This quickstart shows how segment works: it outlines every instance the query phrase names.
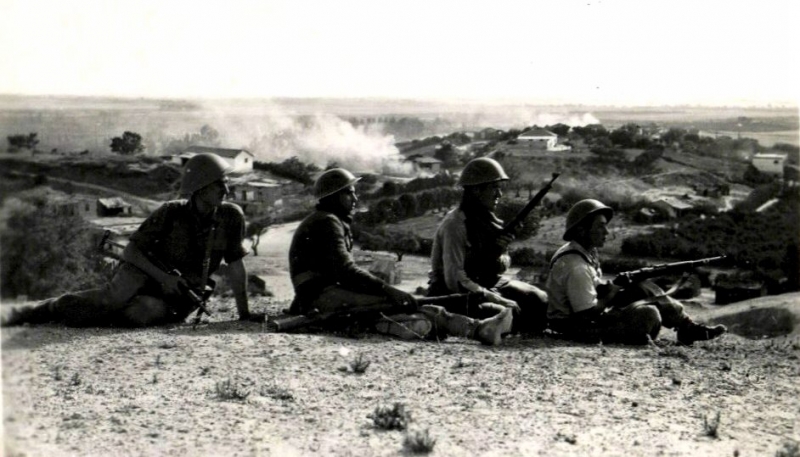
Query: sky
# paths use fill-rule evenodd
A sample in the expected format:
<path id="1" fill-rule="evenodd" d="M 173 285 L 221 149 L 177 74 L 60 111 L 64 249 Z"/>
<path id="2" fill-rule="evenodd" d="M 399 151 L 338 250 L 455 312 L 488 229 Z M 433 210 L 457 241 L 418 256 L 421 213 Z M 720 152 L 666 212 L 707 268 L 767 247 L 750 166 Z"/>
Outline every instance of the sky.
<path id="1" fill-rule="evenodd" d="M 550 104 L 796 106 L 800 100 L 800 26 L 800 1 L 632 0 L 445 0 L 332 0 L 0 0 L 0 94 L 110 96 L 160 98 L 338 97 L 515 102 Z"/>

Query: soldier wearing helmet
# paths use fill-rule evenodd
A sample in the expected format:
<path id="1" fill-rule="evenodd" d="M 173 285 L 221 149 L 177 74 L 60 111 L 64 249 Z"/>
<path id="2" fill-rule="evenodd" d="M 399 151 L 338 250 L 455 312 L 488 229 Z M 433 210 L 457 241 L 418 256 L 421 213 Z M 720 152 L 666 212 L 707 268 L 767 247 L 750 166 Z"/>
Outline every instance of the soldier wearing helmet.
<path id="1" fill-rule="evenodd" d="M 106 287 L 67 294 L 42 302 L 34 307 L 16 310 L 3 324 L 10 325 L 56 321 L 72 326 L 148 326 L 181 322 L 197 307 L 185 298 L 186 286 L 202 291 L 223 260 L 227 264 L 230 282 L 240 319 L 262 320 L 264 315 L 250 314 L 246 289 L 246 271 L 242 260 L 247 252 L 243 245 L 245 225 L 243 212 L 237 205 L 223 201 L 229 190 L 225 176 L 232 168 L 218 155 L 203 152 L 192 157 L 185 165 L 180 191 L 187 198 L 166 202 L 148 217 L 131 237 L 123 252 L 120 265 L 113 279 Z M 163 270 L 165 265 L 169 265 L 170 271 Z M 181 275 L 170 274 L 176 269 Z"/>
<path id="2" fill-rule="evenodd" d="M 489 302 L 481 305 L 480 309 L 467 310 L 471 316 L 483 317 L 505 307 L 513 309 L 515 331 L 540 332 L 544 330 L 546 323 L 547 294 L 534 286 L 504 277 L 504 273 L 511 263 L 507 250 L 514 236 L 501 234 L 503 223 L 494 212 L 503 194 L 501 184 L 509 178 L 499 163 L 491 158 L 482 157 L 470 161 L 463 170 L 458 183 L 464 189 L 459 207 L 448 213 L 437 229 L 432 250 L 429 295 L 436 296 L 464 292 L 479 292 L 484 294 Z"/>
<path id="3" fill-rule="evenodd" d="M 567 216 L 563 238 L 567 243 L 557 250 L 551 261 L 547 285 L 549 296 L 548 317 L 551 329 L 575 340 L 612 342 L 630 344 L 643 344 L 656 339 L 662 326 L 676 329 L 678 341 L 685 344 L 717 337 L 726 331 L 724 326 L 709 327 L 695 323 L 686 313 L 682 305 L 670 297 L 654 283 L 646 281 L 637 287 L 624 290 L 603 279 L 597 250 L 604 245 L 609 232 L 607 227 L 614 215 L 613 209 L 595 199 L 585 199 L 573 205 Z"/>
<path id="4" fill-rule="evenodd" d="M 296 230 L 291 243 L 289 254 L 290 275 L 296 294 L 289 312 L 296 314 L 335 312 L 343 307 L 367 306 L 387 302 L 406 312 L 379 319 L 360 323 L 372 325 L 377 332 L 405 338 L 413 338 L 444 334 L 477 339 L 486 344 L 498 344 L 501 335 L 510 329 L 511 315 L 509 311 L 481 321 L 464 316 L 453 314 L 438 306 L 417 306 L 416 299 L 410 294 L 394 287 L 356 265 L 352 256 L 353 240 L 350 223 L 358 200 L 354 184 L 360 179 L 345 169 L 335 168 L 326 171 L 316 179 L 313 192 L 318 201 L 315 211 L 303 220 Z"/>

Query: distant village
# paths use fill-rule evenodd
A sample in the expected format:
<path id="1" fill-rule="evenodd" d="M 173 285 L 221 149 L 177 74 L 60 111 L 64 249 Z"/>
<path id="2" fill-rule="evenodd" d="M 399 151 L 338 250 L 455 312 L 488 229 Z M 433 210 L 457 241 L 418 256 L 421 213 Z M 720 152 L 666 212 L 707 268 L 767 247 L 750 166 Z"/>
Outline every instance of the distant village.
<path id="1" fill-rule="evenodd" d="M 242 207 L 249 219 L 280 216 L 288 209 L 294 209 L 309 205 L 309 199 L 302 183 L 260 170 L 254 174 L 255 156 L 245 149 L 239 149 L 199 146 L 191 146 L 183 152 L 164 158 L 175 165 L 182 166 L 193 156 L 199 153 L 213 153 L 224 159 L 233 169 L 230 180 L 230 193 L 228 199 Z M 123 236 L 132 233 L 146 214 L 137 214 L 132 204 L 123 197 L 95 198 L 77 193 L 69 196 L 55 196 L 49 204 L 50 209 L 54 214 L 80 215 L 94 224 Z M 453 147 L 461 154 L 480 149 L 508 133 L 491 127 L 479 131 L 465 133 L 470 141 L 462 145 L 452 146 L 446 141 L 418 147 L 407 144 L 400 148 L 403 162 L 411 165 L 415 176 L 430 176 L 445 171 L 445 162 L 435 157 L 442 147 Z M 573 149 L 572 144 L 565 144 L 562 137 L 544 128 L 533 127 L 523 131 L 513 138 L 502 143 L 502 155 L 513 157 L 531 157 L 547 155 L 569 154 Z M 787 162 L 787 153 L 754 153 L 750 160 L 752 166 L 762 174 L 780 179 L 787 185 L 796 186 L 799 174 L 797 164 Z M 650 205 L 642 210 L 640 216 L 644 221 L 658 217 L 669 219 L 679 217 L 693 207 L 693 198 L 688 195 L 665 196 L 655 197 Z M 696 188 L 697 197 L 717 198 L 728 195 L 730 188 L 726 185 L 716 185 L 705 188 Z M 663 131 L 647 132 L 655 141 Z M 490 156 L 497 151 L 489 151 Z"/>

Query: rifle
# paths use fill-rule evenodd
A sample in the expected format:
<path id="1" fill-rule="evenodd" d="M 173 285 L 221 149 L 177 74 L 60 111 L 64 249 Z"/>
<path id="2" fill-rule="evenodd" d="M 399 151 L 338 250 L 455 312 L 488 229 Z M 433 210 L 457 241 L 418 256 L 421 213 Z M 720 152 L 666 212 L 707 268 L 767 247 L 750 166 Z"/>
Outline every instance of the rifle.
<path id="1" fill-rule="evenodd" d="M 197 291 L 187 284 L 186 286 L 182 288 L 182 292 L 189 301 L 202 312 L 211 317 L 211 313 L 205 305 L 208 299 L 213 292 L 214 288 L 214 282 L 209 280 L 209 284 L 207 284 L 202 292 Z M 109 249 L 112 247 L 123 249 L 127 246 L 120 243 L 110 240 L 111 230 L 105 230 L 98 246 L 99 250 L 102 254 L 120 261 L 124 260 L 121 255 Z M 182 276 L 181 272 L 177 268 L 173 268 L 156 258 L 155 256 L 148 252 L 146 255 L 155 266 L 171 275 Z"/>
<path id="2" fill-rule="evenodd" d="M 371 305 L 345 306 L 339 310 L 323 313 L 317 311 L 307 314 L 286 314 L 268 319 L 267 330 L 278 332 L 285 332 L 296 331 L 316 326 L 335 319 L 346 317 L 352 317 L 356 319 L 371 315 L 378 316 L 382 314 L 413 313 L 418 308 L 402 307 L 386 302 L 382 302 Z M 483 293 L 462 293 L 436 297 L 417 298 L 417 306 L 434 305 L 453 308 L 466 309 L 472 306 L 476 306 L 486 301 Z"/>
<path id="3" fill-rule="evenodd" d="M 686 271 L 698 266 L 720 261 L 728 256 L 719 256 L 696 260 L 662 264 L 652 266 L 626 272 L 619 273 L 611 282 L 617 286 L 624 287 L 639 283 L 650 278 Z"/>
<path id="4" fill-rule="evenodd" d="M 500 234 L 503 235 L 509 234 L 514 236 L 519 229 L 523 225 L 524 221 L 532 210 L 539 205 L 545 196 L 550 190 L 554 182 L 560 175 L 560 173 L 552 173 L 552 179 L 541 189 L 531 199 L 521 211 L 509 222 L 504 226 Z"/>

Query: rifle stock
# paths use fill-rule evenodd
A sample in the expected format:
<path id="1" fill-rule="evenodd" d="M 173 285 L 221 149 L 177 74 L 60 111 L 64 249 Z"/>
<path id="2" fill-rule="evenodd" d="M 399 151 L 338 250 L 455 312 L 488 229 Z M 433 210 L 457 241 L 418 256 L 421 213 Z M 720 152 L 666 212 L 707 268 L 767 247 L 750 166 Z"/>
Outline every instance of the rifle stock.
<path id="1" fill-rule="evenodd" d="M 673 273 L 686 271 L 702 265 L 720 261 L 728 256 L 718 256 L 689 261 L 661 264 L 630 271 L 620 273 L 612 280 L 613 284 L 623 287 L 638 283 L 646 279 L 652 278 Z"/>
<path id="2" fill-rule="evenodd" d="M 269 319 L 267 325 L 269 330 L 279 332 L 297 331 L 321 324 L 333 319 L 348 316 L 353 316 L 406 313 L 416 312 L 418 308 L 399 307 L 393 304 L 381 302 L 372 305 L 345 307 L 339 310 L 325 313 L 316 312 L 307 314 L 300 314 L 296 315 L 286 314 Z M 477 293 L 462 293 L 436 297 L 417 298 L 417 307 L 425 305 L 444 305 L 456 302 L 462 302 L 467 305 L 472 301 L 479 303 L 485 302 L 483 294 Z"/>
<path id="3" fill-rule="evenodd" d="M 545 196 L 551 189 L 554 182 L 560 175 L 560 173 L 553 173 L 552 178 L 544 187 L 537 192 L 520 212 L 509 222 L 503 227 L 502 234 L 506 234 L 515 235 L 517 231 L 532 210 L 539 205 Z"/>

